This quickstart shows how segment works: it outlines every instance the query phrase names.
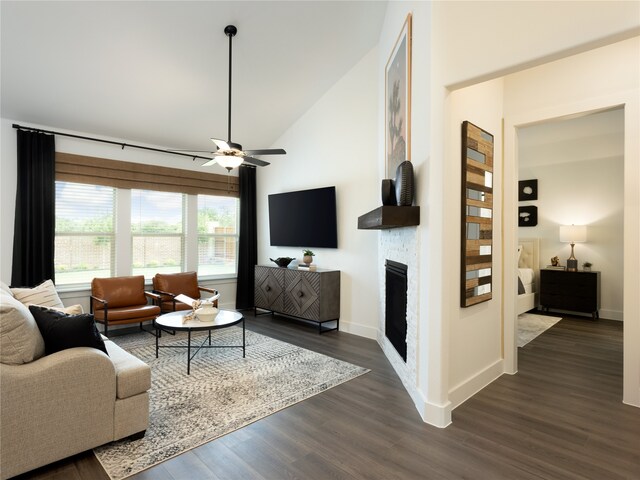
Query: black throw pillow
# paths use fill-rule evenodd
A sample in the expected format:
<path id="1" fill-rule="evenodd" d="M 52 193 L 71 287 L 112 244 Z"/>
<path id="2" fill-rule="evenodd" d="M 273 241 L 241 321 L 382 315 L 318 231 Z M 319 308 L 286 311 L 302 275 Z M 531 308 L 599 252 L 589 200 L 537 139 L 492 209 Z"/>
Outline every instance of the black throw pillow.
<path id="1" fill-rule="evenodd" d="M 99 349 L 108 355 L 104 342 L 101 337 L 96 326 L 93 314 L 87 314 L 69 315 L 62 312 L 39 306 L 32 305 L 28 307 L 34 317 L 45 344 L 45 354 L 48 355 L 63 350 L 76 347 L 89 347 Z"/>
<path id="2" fill-rule="evenodd" d="M 521 295 L 526 293 L 526 291 L 522 281 L 520 277 L 518 275 L 518 295 Z"/>

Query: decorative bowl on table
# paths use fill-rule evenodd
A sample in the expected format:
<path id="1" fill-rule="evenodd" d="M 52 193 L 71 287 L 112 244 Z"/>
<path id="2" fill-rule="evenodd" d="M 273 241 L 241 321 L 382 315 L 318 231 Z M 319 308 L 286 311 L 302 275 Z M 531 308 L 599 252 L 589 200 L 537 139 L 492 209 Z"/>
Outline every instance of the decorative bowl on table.
<path id="1" fill-rule="evenodd" d="M 287 267 L 291 261 L 295 259 L 291 257 L 279 257 L 275 259 L 269 258 L 270 260 L 280 267 Z"/>
<path id="2" fill-rule="evenodd" d="M 219 312 L 218 308 L 214 307 L 212 303 L 203 303 L 199 308 L 194 311 L 196 319 L 202 322 L 209 322 L 213 321 Z"/>

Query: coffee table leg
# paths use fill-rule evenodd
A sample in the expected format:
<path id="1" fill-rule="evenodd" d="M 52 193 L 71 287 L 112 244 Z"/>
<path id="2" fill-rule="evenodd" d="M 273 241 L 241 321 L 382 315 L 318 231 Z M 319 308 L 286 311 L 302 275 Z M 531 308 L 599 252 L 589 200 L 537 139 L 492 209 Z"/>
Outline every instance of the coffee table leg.
<path id="1" fill-rule="evenodd" d="M 243 341 L 243 358 L 245 358 L 246 351 L 245 328 L 245 320 L 243 317 L 242 323 Z"/>
<path id="2" fill-rule="evenodd" d="M 155 324 L 155 320 L 154 322 L 154 326 L 156 326 L 156 339 L 155 337 L 156 345 L 156 358 L 158 358 L 159 344 L 159 340 L 158 340 L 161 330 Z"/>
<path id="3" fill-rule="evenodd" d="M 190 363 L 191 357 L 190 353 L 191 335 L 191 330 L 188 330 L 188 355 L 187 357 L 188 365 L 187 372 L 189 376 L 190 374 Z"/>
<path id="4" fill-rule="evenodd" d="M 208 336 L 208 343 L 210 347 L 211 345 L 211 329 L 209 329 Z"/>

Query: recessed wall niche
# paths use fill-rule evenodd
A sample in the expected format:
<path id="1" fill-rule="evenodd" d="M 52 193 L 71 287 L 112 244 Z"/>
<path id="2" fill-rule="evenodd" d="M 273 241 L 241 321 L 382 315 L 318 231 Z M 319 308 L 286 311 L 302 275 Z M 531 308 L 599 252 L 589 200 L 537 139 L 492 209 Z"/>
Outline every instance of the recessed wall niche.
<path id="1" fill-rule="evenodd" d="M 492 236 L 493 214 L 493 155 L 494 139 L 493 135 L 465 120 L 462 125 L 462 161 L 461 270 L 461 307 L 467 307 L 492 299 Z"/>

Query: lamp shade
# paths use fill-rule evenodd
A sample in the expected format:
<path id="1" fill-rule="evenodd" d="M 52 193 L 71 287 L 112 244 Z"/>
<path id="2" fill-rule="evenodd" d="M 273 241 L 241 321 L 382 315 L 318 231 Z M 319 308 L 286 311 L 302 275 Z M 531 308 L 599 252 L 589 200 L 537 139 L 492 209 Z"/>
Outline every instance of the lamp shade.
<path id="1" fill-rule="evenodd" d="M 560 225 L 559 236 L 561 242 L 570 243 L 581 243 L 587 241 L 587 227 L 584 225 Z"/>

